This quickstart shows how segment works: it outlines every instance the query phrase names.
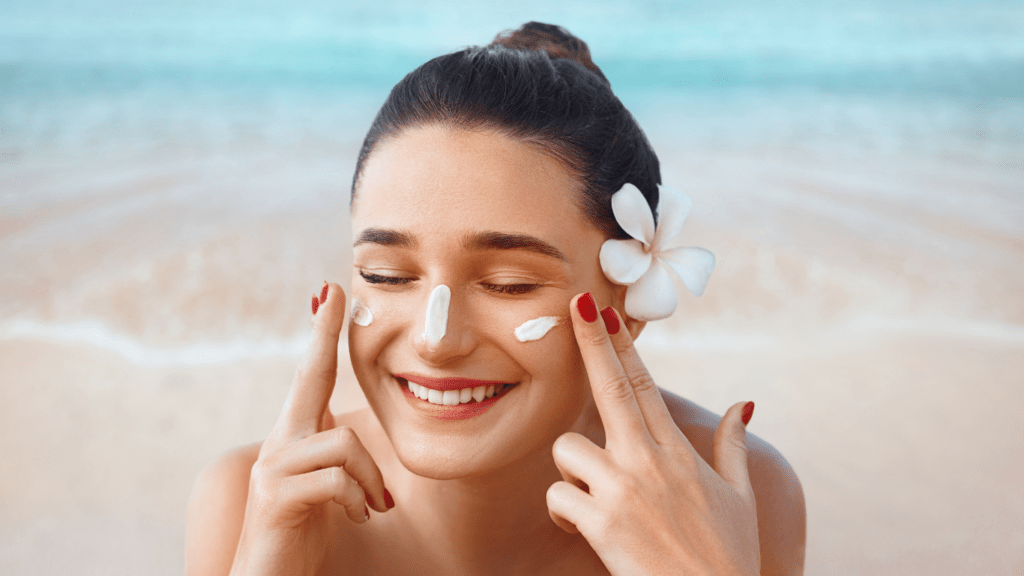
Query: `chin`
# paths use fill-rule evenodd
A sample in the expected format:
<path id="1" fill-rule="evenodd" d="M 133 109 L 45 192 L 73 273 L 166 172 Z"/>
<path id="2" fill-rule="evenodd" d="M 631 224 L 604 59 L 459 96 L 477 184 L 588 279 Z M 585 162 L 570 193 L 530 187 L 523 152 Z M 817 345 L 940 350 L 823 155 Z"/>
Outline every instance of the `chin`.
<path id="1" fill-rule="evenodd" d="M 392 438 L 392 444 L 399 461 L 410 471 L 420 476 L 438 480 L 448 480 L 478 476 L 514 464 L 522 455 L 512 453 L 504 446 L 494 446 L 489 450 L 481 451 L 478 443 L 474 442 L 475 446 L 469 446 L 465 438 L 424 437 L 411 438 L 407 434 L 398 439 Z"/>

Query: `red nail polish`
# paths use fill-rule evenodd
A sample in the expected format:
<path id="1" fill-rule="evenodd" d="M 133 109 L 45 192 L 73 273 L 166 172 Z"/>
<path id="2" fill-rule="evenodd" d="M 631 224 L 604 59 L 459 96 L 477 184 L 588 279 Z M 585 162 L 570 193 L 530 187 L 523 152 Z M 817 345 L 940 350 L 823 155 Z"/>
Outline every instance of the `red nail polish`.
<path id="1" fill-rule="evenodd" d="M 385 503 L 387 508 L 390 509 L 395 507 L 395 503 L 393 498 L 389 491 L 385 487 L 384 491 Z"/>
<path id="2" fill-rule="evenodd" d="M 322 288 L 319 300 L 320 304 L 324 304 L 326 301 L 328 295 L 329 287 L 325 280 Z"/>
<path id="3" fill-rule="evenodd" d="M 751 419 L 754 411 L 754 402 L 751 401 L 744 405 L 742 410 L 742 414 L 741 418 L 744 425 L 747 425 Z"/>
<path id="4" fill-rule="evenodd" d="M 312 314 L 314 315 L 316 314 L 319 307 L 319 301 L 316 295 L 312 295 L 312 302 L 311 306 L 312 310 Z"/>
<path id="5" fill-rule="evenodd" d="M 608 307 L 601 310 L 601 315 L 604 321 L 608 333 L 611 335 L 617 334 L 619 331 L 621 326 L 617 316 L 613 308 Z"/>
<path id="6" fill-rule="evenodd" d="M 365 498 L 368 503 L 370 507 L 374 507 L 375 509 L 375 503 L 369 493 L 364 491 Z"/>
<path id="7" fill-rule="evenodd" d="M 595 301 L 590 293 L 586 293 L 578 299 L 577 304 L 578 310 L 582 318 L 589 323 L 596 321 L 598 314 Z"/>

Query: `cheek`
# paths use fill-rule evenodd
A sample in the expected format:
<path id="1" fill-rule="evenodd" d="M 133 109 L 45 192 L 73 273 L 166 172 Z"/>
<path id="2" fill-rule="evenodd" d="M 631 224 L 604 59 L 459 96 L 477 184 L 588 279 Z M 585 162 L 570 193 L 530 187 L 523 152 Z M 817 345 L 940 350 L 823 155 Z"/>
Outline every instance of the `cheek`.
<path id="1" fill-rule="evenodd" d="M 354 297 L 352 300 L 350 319 L 353 324 L 363 327 L 367 327 L 371 325 L 373 321 L 373 310 L 359 299 Z"/>
<path id="2" fill-rule="evenodd" d="M 394 303 L 382 298 L 375 294 L 353 290 L 348 321 L 348 335 L 350 355 L 353 369 L 362 382 L 363 373 L 376 364 L 382 350 L 401 328 L 395 322 L 408 314 L 396 307 Z"/>
<path id="3" fill-rule="evenodd" d="M 515 328 L 514 333 L 517 340 L 523 343 L 535 341 L 540 339 L 547 335 L 549 331 L 565 320 L 558 316 L 543 316 L 541 317 L 528 320 Z"/>
<path id="4" fill-rule="evenodd" d="M 531 374 L 533 391 L 539 403 L 537 408 L 544 416 L 543 433 L 557 435 L 567 430 L 578 418 L 587 404 L 590 392 L 589 382 L 571 326 L 567 320 L 552 329 L 543 339 L 533 342 L 513 344 L 525 351 L 520 353 Z"/>

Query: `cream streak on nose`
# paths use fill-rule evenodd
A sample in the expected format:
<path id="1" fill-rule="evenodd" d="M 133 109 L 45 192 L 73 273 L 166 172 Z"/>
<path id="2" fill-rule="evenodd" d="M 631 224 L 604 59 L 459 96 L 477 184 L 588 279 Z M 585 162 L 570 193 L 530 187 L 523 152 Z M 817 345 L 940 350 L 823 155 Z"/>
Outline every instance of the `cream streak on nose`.
<path id="1" fill-rule="evenodd" d="M 373 315 L 369 308 L 364 305 L 360 300 L 353 298 L 352 305 L 351 318 L 353 323 L 365 327 L 370 325 L 373 320 Z"/>
<path id="2" fill-rule="evenodd" d="M 547 316 L 526 321 L 521 325 L 515 329 L 515 336 L 521 342 L 525 342 L 538 340 L 543 337 L 555 326 L 563 319 L 557 316 Z"/>
<path id="3" fill-rule="evenodd" d="M 424 329 L 422 336 L 428 349 L 432 351 L 439 345 L 446 333 L 449 307 L 451 296 L 450 288 L 443 284 L 435 287 L 430 294 L 426 310 Z"/>

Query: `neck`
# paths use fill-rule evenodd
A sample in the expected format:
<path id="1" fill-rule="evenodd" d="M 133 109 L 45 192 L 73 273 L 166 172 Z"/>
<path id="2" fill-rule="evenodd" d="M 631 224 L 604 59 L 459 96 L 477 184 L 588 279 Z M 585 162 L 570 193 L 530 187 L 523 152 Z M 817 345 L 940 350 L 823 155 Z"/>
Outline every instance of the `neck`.
<path id="1" fill-rule="evenodd" d="M 546 499 L 547 488 L 563 479 L 553 461 L 550 443 L 545 449 L 533 452 L 511 464 L 484 474 L 464 478 L 439 480 L 416 475 L 402 465 L 388 442 L 386 447 L 387 462 L 383 467 L 388 484 L 402 491 L 394 494 L 400 505 L 383 516 L 389 523 L 393 522 L 402 539 L 420 554 L 419 562 L 436 566 L 438 572 L 484 574 L 495 572 L 507 573 L 512 567 L 531 568 L 571 549 L 588 548 L 581 535 L 567 533 L 555 525 L 549 515 Z M 591 401 L 571 429 L 586 436 L 600 446 L 604 443 L 603 428 Z"/>

